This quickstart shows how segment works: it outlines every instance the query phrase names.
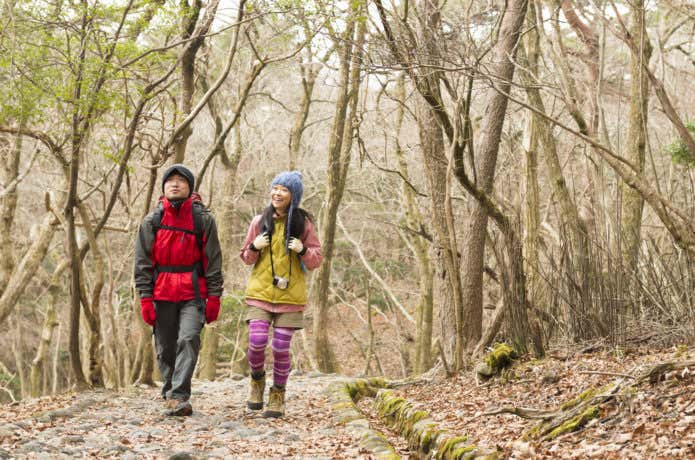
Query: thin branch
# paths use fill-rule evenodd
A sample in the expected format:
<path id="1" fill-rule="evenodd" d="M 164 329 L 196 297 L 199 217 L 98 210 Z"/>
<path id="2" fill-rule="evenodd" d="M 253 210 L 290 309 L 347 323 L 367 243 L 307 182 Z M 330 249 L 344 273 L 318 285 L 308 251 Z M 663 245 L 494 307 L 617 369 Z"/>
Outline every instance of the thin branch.
<path id="1" fill-rule="evenodd" d="M 397 299 L 388 285 L 372 267 L 371 267 L 359 245 L 349 234 L 343 224 L 339 216 L 337 216 L 337 223 L 346 238 L 354 247 L 365 268 L 381 286 L 384 291 L 408 321 L 414 324 L 415 321 L 402 304 Z"/>

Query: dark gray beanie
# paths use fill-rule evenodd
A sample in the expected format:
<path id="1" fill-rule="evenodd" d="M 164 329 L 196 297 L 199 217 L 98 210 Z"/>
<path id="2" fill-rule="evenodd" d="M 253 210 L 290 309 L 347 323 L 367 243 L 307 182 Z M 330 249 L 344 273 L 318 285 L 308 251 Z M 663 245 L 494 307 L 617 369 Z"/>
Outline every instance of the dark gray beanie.
<path id="1" fill-rule="evenodd" d="M 187 168 L 182 164 L 174 164 L 167 169 L 163 174 L 161 183 L 162 189 L 162 193 L 164 193 L 164 185 L 167 179 L 173 174 L 179 174 L 187 180 L 189 187 L 189 196 L 193 192 L 195 181 L 193 173 Z"/>

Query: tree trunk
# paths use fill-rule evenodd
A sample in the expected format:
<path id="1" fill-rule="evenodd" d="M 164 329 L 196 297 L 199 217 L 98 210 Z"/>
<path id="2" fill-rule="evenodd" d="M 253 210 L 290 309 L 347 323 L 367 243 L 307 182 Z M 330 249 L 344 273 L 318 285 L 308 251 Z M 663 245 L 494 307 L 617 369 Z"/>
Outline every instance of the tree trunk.
<path id="1" fill-rule="evenodd" d="M 540 237 L 540 206 L 538 176 L 538 125 L 539 121 L 535 115 L 527 114 L 523 145 L 526 161 L 525 166 L 526 232 L 524 240 L 524 247 L 526 248 L 525 267 L 528 283 L 528 290 L 531 296 L 532 305 L 540 305 L 542 296 L 541 279 L 539 272 L 540 262 L 539 264 L 538 244 Z"/>
<path id="2" fill-rule="evenodd" d="M 361 20 L 355 29 L 355 22 L 358 11 L 352 10 L 348 19 L 343 48 L 340 54 L 340 74 L 338 86 L 339 93 L 336 101 L 334 123 L 329 141 L 327 171 L 326 204 L 321 213 L 321 240 L 324 258 L 323 263 L 317 270 L 312 288 L 311 298 L 316 308 L 313 321 L 314 345 L 314 353 L 318 367 L 323 372 L 334 372 L 338 369 L 328 336 L 328 325 L 330 274 L 334 247 L 337 213 L 342 197 L 351 157 L 353 122 L 355 118 L 360 80 L 362 49 L 366 28 L 365 22 Z M 347 117 L 348 107 L 351 111 Z"/>
<path id="3" fill-rule="evenodd" d="M 200 358 L 197 370 L 197 374 L 198 378 L 214 381 L 216 376 L 217 364 L 217 354 L 219 342 L 219 334 L 217 331 L 217 322 L 206 325 L 203 337 L 200 354 Z"/>
<path id="4" fill-rule="evenodd" d="M 224 174 L 222 190 L 218 203 L 220 219 L 218 221 L 218 232 L 221 248 L 223 254 L 234 254 L 238 251 L 234 247 L 234 236 L 235 219 L 234 212 L 236 203 L 235 196 L 238 166 L 243 154 L 241 136 L 240 122 L 234 124 L 234 151 L 227 164 L 223 162 Z M 216 330 L 216 323 L 207 326 L 207 330 L 202 338 L 200 363 L 198 367 L 198 375 L 209 380 L 215 380 L 219 342 L 219 335 Z M 223 273 L 230 274 L 236 271 L 238 264 L 238 259 L 232 256 L 223 258 Z M 226 152 L 221 154 L 226 156 Z"/>
<path id="5" fill-rule="evenodd" d="M 649 89 L 649 79 L 643 67 L 649 64 L 652 48 L 646 30 L 644 0 L 636 0 L 630 4 L 632 21 L 631 35 L 639 47 L 639 53 L 631 53 L 630 73 L 631 77 L 630 96 L 629 124 L 625 157 L 634 167 L 636 172 L 641 175 L 644 171 Z M 621 233 L 620 242 L 623 268 L 627 271 L 636 271 L 639 251 L 642 215 L 644 200 L 639 192 L 621 183 L 622 202 L 621 219 Z"/>
<path id="6" fill-rule="evenodd" d="M 491 90 L 481 125 L 480 140 L 476 149 L 477 167 L 476 171 L 477 185 L 484 192 L 488 194 L 492 191 L 500 140 L 508 102 L 507 94 L 514 75 L 514 61 L 520 31 L 523 24 L 527 8 L 527 0 L 510 0 L 507 4 L 500 28 L 498 41 L 492 51 L 493 57 L 490 66 L 493 83 L 498 88 Z M 466 326 L 464 340 L 466 346 L 472 349 L 481 338 L 482 327 L 483 279 L 484 254 L 487 222 L 487 215 L 484 208 L 477 201 L 473 206 L 468 228 L 464 238 L 464 260 L 462 264 L 462 281 L 465 294 L 463 301 L 463 321 Z"/>
<path id="7" fill-rule="evenodd" d="M 67 259 L 57 266 L 52 276 L 48 289 L 48 301 L 41 333 L 39 345 L 31 365 L 30 376 L 30 393 L 32 397 L 39 397 L 42 393 L 43 381 L 45 377 L 44 372 L 46 366 L 55 327 L 60 324 L 57 320 L 56 305 L 58 295 L 62 292 L 60 282 L 63 272 L 67 267 Z"/>
<path id="8" fill-rule="evenodd" d="M 457 266 L 458 250 L 455 244 L 455 230 L 446 213 L 449 205 L 447 190 L 447 162 L 441 121 L 445 118 L 440 87 L 440 74 L 429 69 L 419 75 L 416 84 L 423 98 L 417 98 L 416 107 L 425 174 L 432 205 L 434 240 L 434 265 L 437 271 L 435 278 L 435 290 L 444 294 L 438 301 L 440 307 L 438 311 L 443 347 L 454 367 L 460 364 L 461 353 L 455 352 L 461 349 L 461 334 L 456 331 L 463 328 L 461 317 L 463 303 L 462 294 L 463 290 Z M 417 5 L 422 17 L 417 31 L 423 52 L 420 58 L 423 64 L 436 65 L 440 63 L 439 57 L 438 32 L 442 30 L 438 1 L 424 0 Z"/>
<path id="9" fill-rule="evenodd" d="M 572 278 L 568 283 L 568 293 L 576 292 L 578 301 L 572 302 L 573 295 L 567 300 L 572 304 L 570 310 L 575 338 L 594 335 L 587 330 L 590 325 L 586 315 L 592 310 L 589 285 L 592 271 L 590 261 L 588 231 L 584 222 L 580 219 L 577 207 L 569 191 L 558 155 L 555 137 L 547 120 L 535 113 L 533 117 L 535 126 L 538 131 L 538 138 L 547 176 L 560 208 L 559 216 L 561 229 L 569 235 L 570 270 Z M 541 113 L 545 113 L 544 103 L 537 85 L 538 77 L 539 38 L 535 27 L 530 27 L 525 42 L 525 47 L 519 48 L 519 62 L 522 67 L 529 70 L 520 72 L 521 80 L 524 84 L 529 105 Z M 530 4 L 529 9 L 529 21 L 535 23 L 535 4 Z"/>
<path id="10" fill-rule="evenodd" d="M 88 371 L 87 380 L 91 386 L 104 386 L 102 370 L 103 363 L 101 325 L 100 297 L 105 281 L 105 266 L 102 254 L 98 246 L 94 231 L 91 225 L 88 212 L 84 203 L 80 202 L 78 207 L 84 228 L 87 234 L 91 249 L 94 265 L 94 267 L 89 271 L 97 276 L 90 296 L 86 291 L 86 279 L 83 284 L 85 304 L 89 308 L 85 308 L 86 316 L 90 330 L 88 353 Z"/>
<path id="11" fill-rule="evenodd" d="M 523 262 L 523 248 L 521 239 L 511 218 L 503 212 L 490 195 L 474 184 L 463 170 L 457 170 L 457 177 L 463 187 L 475 198 L 478 203 L 493 220 L 503 236 L 505 241 L 507 258 L 506 263 L 501 255 L 497 257 L 502 266 L 501 270 L 503 291 L 506 306 L 504 315 L 508 322 L 508 327 L 514 347 L 518 352 L 523 353 L 528 350 L 528 345 L 532 345 L 535 355 L 540 358 L 544 355 L 544 347 L 538 322 L 529 305 L 526 290 L 526 280 Z"/>
<path id="12" fill-rule="evenodd" d="M 20 394 L 21 399 L 29 393 L 29 389 L 25 371 L 25 363 L 23 347 L 23 342 L 22 315 L 20 311 L 15 311 L 15 335 L 12 341 L 12 350 L 15 360 L 15 366 L 19 380 Z"/>
<path id="13" fill-rule="evenodd" d="M 429 245 L 421 235 L 408 235 L 402 236 L 409 244 L 417 263 L 419 291 L 419 297 L 416 320 L 416 345 L 414 369 L 415 374 L 423 373 L 432 366 L 432 357 L 430 351 L 432 347 L 433 303 L 434 280 L 428 251 Z M 425 228 L 424 220 L 419 210 L 415 195 L 409 183 L 410 179 L 406 160 L 399 139 L 404 115 L 405 93 L 404 77 L 402 74 L 398 80 L 397 93 L 396 97 L 399 103 L 396 118 L 396 153 L 400 173 L 404 181 L 401 188 L 401 193 L 405 225 L 415 233 Z"/>
<path id="14" fill-rule="evenodd" d="M 44 321 L 41 333 L 39 346 L 31 365 L 30 378 L 30 393 L 32 397 L 37 397 L 41 395 L 41 391 L 42 383 L 44 378 L 43 371 L 45 363 L 48 357 L 49 349 L 53 336 L 53 332 L 58 323 L 56 319 L 56 313 L 55 309 L 56 299 L 59 289 L 58 285 L 52 284 L 49 288 L 49 298 Z"/>
<path id="15" fill-rule="evenodd" d="M 13 271 L 6 288 L 3 292 L 0 298 L 0 324 L 4 321 L 14 309 L 16 304 L 36 272 L 47 252 L 53 237 L 56 230 L 57 220 L 49 214 L 44 219 L 31 245 Z"/>
<path id="16" fill-rule="evenodd" d="M 184 119 L 190 113 L 192 108 L 192 101 L 195 88 L 195 62 L 197 53 L 204 40 L 196 39 L 185 50 L 181 58 L 181 86 L 179 104 L 178 110 Z M 188 5 L 188 0 L 182 0 L 181 4 L 182 10 L 182 31 L 181 38 L 185 40 L 190 38 L 194 32 L 203 5 L 201 0 L 193 0 L 192 5 Z M 175 163 L 183 163 L 185 159 L 185 154 L 188 140 L 193 132 L 190 122 L 180 134 L 180 138 L 176 142 L 176 150 Z"/>
<path id="17" fill-rule="evenodd" d="M 14 268 L 14 256 L 12 236 L 14 234 L 12 230 L 17 202 L 17 188 L 11 191 L 7 191 L 0 199 L 0 295 L 5 289 Z M 4 136 L 0 136 L 0 178 L 4 188 L 18 178 L 23 136 L 16 135 L 13 143 Z M 25 127 L 20 126 L 20 130 Z"/>
<path id="18" fill-rule="evenodd" d="M 59 371 L 58 373 L 60 358 L 60 348 L 61 338 L 62 324 L 64 323 L 58 322 L 58 329 L 56 334 L 55 347 L 53 353 L 51 370 L 52 372 L 52 376 L 51 395 L 56 395 L 58 391 L 59 385 Z"/>
<path id="19" fill-rule="evenodd" d="M 315 82 L 318 71 L 314 69 L 314 63 L 311 62 L 311 55 L 307 63 L 300 62 L 302 78 L 302 99 L 300 109 L 295 116 L 294 122 L 290 132 L 289 145 L 289 155 L 288 170 L 295 170 L 297 162 L 301 145 L 301 141 L 310 109 Z"/>

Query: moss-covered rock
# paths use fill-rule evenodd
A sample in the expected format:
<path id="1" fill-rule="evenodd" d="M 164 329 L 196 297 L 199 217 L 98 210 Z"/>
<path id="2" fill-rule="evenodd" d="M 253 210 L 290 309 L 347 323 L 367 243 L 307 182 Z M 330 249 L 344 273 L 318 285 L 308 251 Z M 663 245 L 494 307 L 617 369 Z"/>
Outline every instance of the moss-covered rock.
<path id="1" fill-rule="evenodd" d="M 381 460 L 395 460 L 401 458 L 383 435 L 371 429 L 368 422 L 356 407 L 355 402 L 365 395 L 376 393 L 376 389 L 367 380 L 359 379 L 355 380 L 339 380 L 332 383 L 325 389 L 332 411 L 333 423 L 346 426 L 349 431 L 360 437 L 359 446 L 370 452 L 372 457 Z M 374 381 L 374 385 L 382 385 L 386 382 L 382 380 Z"/>
<path id="2" fill-rule="evenodd" d="M 496 343 L 493 347 L 492 351 L 488 354 L 482 362 L 476 365 L 475 371 L 478 376 L 483 379 L 487 379 L 495 375 L 499 374 L 501 370 L 511 365 L 518 357 L 517 352 L 509 345 L 502 343 Z"/>
<path id="3" fill-rule="evenodd" d="M 493 346 L 493 350 L 486 356 L 485 361 L 491 368 L 498 371 L 512 364 L 512 363 L 518 356 L 515 350 L 507 344 L 501 343 L 497 343 Z"/>
<path id="4" fill-rule="evenodd" d="M 494 452 L 483 452 L 476 446 L 469 443 L 466 436 L 460 435 L 454 435 L 438 428 L 427 412 L 416 407 L 405 399 L 398 396 L 391 390 L 382 389 L 378 391 L 374 404 L 376 412 L 385 424 L 396 431 L 407 440 L 411 450 L 417 453 L 417 458 L 455 459 L 474 458 L 494 454 Z"/>

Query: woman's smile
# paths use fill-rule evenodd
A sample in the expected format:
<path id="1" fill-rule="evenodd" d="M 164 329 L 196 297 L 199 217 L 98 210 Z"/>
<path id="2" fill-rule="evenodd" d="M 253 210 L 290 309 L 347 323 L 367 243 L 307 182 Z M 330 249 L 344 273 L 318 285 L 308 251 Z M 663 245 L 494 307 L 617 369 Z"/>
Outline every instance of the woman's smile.
<path id="1" fill-rule="evenodd" d="M 279 214 L 283 214 L 289 208 L 291 201 L 291 193 L 288 188 L 281 185 L 275 185 L 271 190 L 271 204 Z"/>

